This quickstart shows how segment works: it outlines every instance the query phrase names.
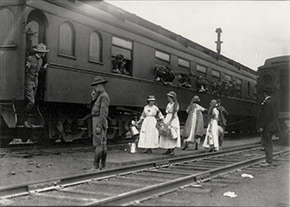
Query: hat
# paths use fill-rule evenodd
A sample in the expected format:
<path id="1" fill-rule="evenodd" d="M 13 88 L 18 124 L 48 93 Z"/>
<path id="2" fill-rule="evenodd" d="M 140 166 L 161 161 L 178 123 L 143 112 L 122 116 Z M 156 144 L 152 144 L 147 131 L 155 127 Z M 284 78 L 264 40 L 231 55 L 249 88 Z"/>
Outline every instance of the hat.
<path id="1" fill-rule="evenodd" d="M 200 100 L 199 96 L 195 95 L 193 98 L 193 102 L 200 102 Z"/>
<path id="2" fill-rule="evenodd" d="M 169 91 L 171 92 L 167 93 L 167 96 L 169 96 L 175 99 L 176 97 L 176 93 L 173 91 Z"/>
<path id="3" fill-rule="evenodd" d="M 91 86 L 95 86 L 99 84 L 104 84 L 108 82 L 109 81 L 104 80 L 101 76 L 97 76 L 93 79 L 95 80 L 91 83 Z"/>
<path id="4" fill-rule="evenodd" d="M 156 101 L 155 97 L 153 95 L 149 95 L 147 99 L 147 101 Z"/>
<path id="5" fill-rule="evenodd" d="M 46 45 L 42 43 L 41 43 L 39 44 L 38 44 L 36 48 L 33 48 L 34 51 L 39 52 L 49 52 L 49 50 L 47 50 Z"/>
<path id="6" fill-rule="evenodd" d="M 26 32 L 27 35 L 32 35 L 37 33 L 38 32 L 34 32 L 30 27 Z"/>

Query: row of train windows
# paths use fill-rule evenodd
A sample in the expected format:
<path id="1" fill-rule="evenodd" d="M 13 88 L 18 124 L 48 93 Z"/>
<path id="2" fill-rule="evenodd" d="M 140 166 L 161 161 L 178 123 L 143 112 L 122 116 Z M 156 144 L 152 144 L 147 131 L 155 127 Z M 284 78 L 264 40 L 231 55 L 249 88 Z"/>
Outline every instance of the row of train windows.
<path id="1" fill-rule="evenodd" d="M 70 21 L 66 21 L 60 26 L 59 33 L 59 54 L 70 57 L 75 57 L 75 47 L 76 33 L 73 25 Z M 14 25 L 15 20 L 12 11 L 5 7 L 0 10 L 0 25 L 2 25 L 0 33 L 0 46 L 7 46 L 15 44 Z M 133 42 L 117 37 L 112 37 L 112 57 L 116 57 L 118 54 L 122 54 L 126 63 L 126 68 L 132 75 L 132 58 Z M 97 31 L 93 31 L 90 35 L 89 40 L 89 61 L 96 62 L 102 62 L 102 46 L 103 42 L 102 38 L 101 33 Z M 195 73 L 190 66 L 190 61 L 186 60 L 182 58 L 177 58 L 177 65 L 183 67 L 189 70 L 189 72 L 198 76 L 203 76 L 205 79 L 207 76 L 207 67 L 197 64 L 196 66 L 196 75 Z M 41 27 L 44 25 L 39 25 L 37 21 L 30 21 L 27 26 L 27 28 L 30 28 L 34 31 L 38 32 L 38 37 L 33 39 L 32 45 L 36 45 L 40 42 L 42 42 L 44 34 L 41 34 Z M 155 53 L 155 58 L 168 65 L 170 65 L 171 58 L 170 54 L 162 51 L 156 50 Z M 211 82 L 216 81 L 217 82 L 221 81 L 221 73 L 215 70 L 211 70 Z M 237 84 L 239 89 L 241 90 L 242 80 L 236 78 L 235 80 Z M 232 81 L 233 80 L 232 76 L 225 74 L 224 78 L 228 81 Z M 249 82 L 248 84 L 248 94 L 250 89 Z M 255 88 L 254 93 L 255 95 Z"/>

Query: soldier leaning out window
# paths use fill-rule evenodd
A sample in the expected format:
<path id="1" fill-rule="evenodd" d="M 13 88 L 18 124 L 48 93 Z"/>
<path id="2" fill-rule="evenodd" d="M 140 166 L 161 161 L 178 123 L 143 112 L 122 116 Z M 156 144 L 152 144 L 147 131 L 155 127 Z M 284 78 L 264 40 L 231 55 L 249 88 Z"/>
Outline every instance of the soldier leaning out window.
<path id="1" fill-rule="evenodd" d="M 197 88 L 198 92 L 201 93 L 206 93 L 208 90 L 209 81 L 206 79 L 201 75 L 197 77 L 197 82 L 196 80 Z"/>
<path id="2" fill-rule="evenodd" d="M 114 60 L 112 60 L 112 68 L 113 66 L 112 71 L 113 73 L 117 73 L 126 75 L 130 75 L 130 74 L 126 68 L 127 64 L 128 63 L 124 60 L 124 56 L 121 54 L 117 54 Z"/>

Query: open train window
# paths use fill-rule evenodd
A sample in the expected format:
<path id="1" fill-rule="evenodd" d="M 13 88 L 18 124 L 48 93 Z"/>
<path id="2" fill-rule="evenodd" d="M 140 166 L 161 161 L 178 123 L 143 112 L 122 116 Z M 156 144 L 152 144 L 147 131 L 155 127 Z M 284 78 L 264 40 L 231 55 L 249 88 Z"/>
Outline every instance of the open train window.
<path id="1" fill-rule="evenodd" d="M 75 58 L 75 30 L 71 22 L 66 21 L 60 26 L 59 37 L 59 54 L 63 56 L 68 57 Z"/>
<path id="2" fill-rule="evenodd" d="M 204 66 L 197 64 L 196 67 L 197 74 L 195 75 L 200 76 L 204 76 L 202 77 L 207 78 L 207 68 Z"/>
<path id="3" fill-rule="evenodd" d="M 101 34 L 97 31 L 95 31 L 90 34 L 89 45 L 89 61 L 93 62 L 97 62 L 98 63 L 102 62 L 102 39 Z"/>
<path id="4" fill-rule="evenodd" d="M 1 27 L 0 32 L 0 47 L 14 46 L 15 42 L 15 29 L 14 31 L 15 19 L 13 12 L 7 8 L 3 7 L 5 8 L 0 8 L 0 23 Z"/>
<path id="5" fill-rule="evenodd" d="M 186 68 L 190 68 L 190 62 L 187 60 L 180 58 L 178 58 L 178 65 Z"/>
<path id="6" fill-rule="evenodd" d="M 170 54 L 156 50 L 155 53 L 155 58 L 160 60 L 163 61 L 170 63 Z"/>
<path id="7" fill-rule="evenodd" d="M 212 77 L 211 80 L 212 82 L 216 82 L 219 83 L 220 81 L 221 73 L 219 71 L 213 70 L 211 72 Z"/>
<path id="8" fill-rule="evenodd" d="M 113 37 L 112 40 L 112 72 L 124 75 L 132 75 L 132 57 L 133 43 L 130 41 L 117 37 Z"/>

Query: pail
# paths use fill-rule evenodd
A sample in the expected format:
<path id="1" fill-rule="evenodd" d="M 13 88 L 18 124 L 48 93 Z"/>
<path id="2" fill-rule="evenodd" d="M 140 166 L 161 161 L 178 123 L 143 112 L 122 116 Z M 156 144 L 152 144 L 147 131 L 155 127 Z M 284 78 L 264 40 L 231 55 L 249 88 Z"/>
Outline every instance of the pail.
<path id="1" fill-rule="evenodd" d="M 136 147 L 136 142 L 131 142 L 133 143 L 129 143 L 129 153 L 136 153 L 137 152 Z"/>

